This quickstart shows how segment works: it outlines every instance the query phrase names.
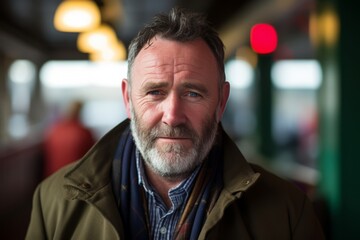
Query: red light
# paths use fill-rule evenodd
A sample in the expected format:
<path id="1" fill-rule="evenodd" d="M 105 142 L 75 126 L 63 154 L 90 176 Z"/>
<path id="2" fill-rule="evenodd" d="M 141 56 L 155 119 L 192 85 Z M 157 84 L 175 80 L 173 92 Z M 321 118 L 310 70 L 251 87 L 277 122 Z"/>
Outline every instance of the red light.
<path id="1" fill-rule="evenodd" d="M 250 41 L 252 49 L 257 53 L 262 54 L 267 54 L 272 52 L 276 50 L 278 40 L 277 35 L 275 28 L 271 25 L 262 23 L 263 24 L 257 24 L 252 27 L 250 35 Z"/>

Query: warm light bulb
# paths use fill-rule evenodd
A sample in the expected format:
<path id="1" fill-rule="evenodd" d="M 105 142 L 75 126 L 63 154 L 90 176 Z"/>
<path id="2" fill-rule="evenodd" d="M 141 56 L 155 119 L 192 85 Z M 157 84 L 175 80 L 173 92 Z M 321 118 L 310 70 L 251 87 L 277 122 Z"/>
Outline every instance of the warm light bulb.
<path id="1" fill-rule="evenodd" d="M 96 29 L 87 32 L 83 32 L 79 34 L 77 42 L 78 49 L 83 52 L 88 53 L 97 52 L 107 48 L 111 45 L 118 41 L 115 33 L 113 29 L 109 26 L 104 24 L 102 25 Z"/>
<path id="2" fill-rule="evenodd" d="M 111 45 L 110 45 L 106 48 L 105 48 L 100 51 L 94 52 L 90 54 L 90 60 L 95 61 L 122 61 L 126 60 L 126 49 L 122 42 L 119 41 L 115 43 Z"/>
<path id="3" fill-rule="evenodd" d="M 101 20 L 100 11 L 96 4 L 92 1 L 78 0 L 68 0 L 62 2 L 58 7 L 55 13 L 54 20 L 54 25 L 57 30 L 65 32 L 78 32 L 87 31 L 96 27 L 99 26 Z"/>

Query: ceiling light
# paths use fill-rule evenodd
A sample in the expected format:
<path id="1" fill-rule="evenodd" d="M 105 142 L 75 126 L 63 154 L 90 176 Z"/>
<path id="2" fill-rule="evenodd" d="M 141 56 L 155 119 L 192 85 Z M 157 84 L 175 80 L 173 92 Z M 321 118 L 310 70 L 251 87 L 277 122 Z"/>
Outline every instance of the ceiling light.
<path id="1" fill-rule="evenodd" d="M 98 52 L 104 49 L 106 49 L 110 46 L 117 42 L 117 38 L 116 34 L 110 26 L 103 24 L 101 26 L 93 30 L 85 32 L 80 33 L 77 40 L 77 45 L 78 49 L 82 52 L 89 53 Z"/>
<path id="2" fill-rule="evenodd" d="M 126 49 L 122 42 L 119 42 L 119 41 L 115 43 L 111 45 L 110 45 L 106 48 L 105 48 L 100 51 L 91 53 L 90 56 L 90 60 L 95 61 L 122 61 L 126 60 Z"/>
<path id="3" fill-rule="evenodd" d="M 55 28 L 59 31 L 68 32 L 80 32 L 89 30 L 97 27 L 100 23 L 101 18 L 100 11 L 96 4 L 90 0 L 64 0 L 58 7 L 55 13 L 54 20 L 54 24 Z"/>

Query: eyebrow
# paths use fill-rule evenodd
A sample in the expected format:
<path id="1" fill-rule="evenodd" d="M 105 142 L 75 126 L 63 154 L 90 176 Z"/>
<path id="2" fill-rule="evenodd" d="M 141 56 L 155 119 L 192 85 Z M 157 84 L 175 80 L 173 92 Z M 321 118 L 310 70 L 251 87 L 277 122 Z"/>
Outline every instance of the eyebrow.
<path id="1" fill-rule="evenodd" d="M 203 94 L 207 95 L 209 91 L 208 90 L 203 84 L 201 84 L 190 82 L 184 82 L 180 87 L 180 89 L 184 90 L 189 89 L 193 89 L 198 91 Z M 163 81 L 165 82 L 153 82 L 149 81 L 149 82 L 144 83 L 143 87 L 142 87 L 145 92 L 155 89 L 167 88 L 170 85 L 169 82 Z"/>
<path id="2" fill-rule="evenodd" d="M 191 82 L 188 82 L 184 83 L 181 87 L 181 88 L 186 89 L 194 89 L 202 93 L 203 94 L 207 95 L 208 93 L 208 89 L 202 84 L 195 83 Z"/>
<path id="3" fill-rule="evenodd" d="M 149 82 L 144 83 L 143 88 L 145 91 L 149 91 L 149 90 L 161 88 L 168 87 L 169 85 L 169 83 L 167 82 L 153 82 L 149 81 Z"/>

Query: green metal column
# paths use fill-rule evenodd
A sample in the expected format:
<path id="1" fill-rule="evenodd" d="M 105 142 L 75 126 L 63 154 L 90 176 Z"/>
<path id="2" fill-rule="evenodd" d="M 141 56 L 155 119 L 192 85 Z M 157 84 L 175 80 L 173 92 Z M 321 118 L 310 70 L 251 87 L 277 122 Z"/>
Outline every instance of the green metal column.
<path id="1" fill-rule="evenodd" d="M 341 217 L 342 227 L 340 237 L 348 236 L 348 239 L 354 239 L 360 237 L 360 221 L 358 219 L 360 215 L 360 180 L 359 176 L 360 164 L 360 153 L 358 148 L 360 144 L 359 135 L 360 137 L 360 92 L 360 35 L 360 14 L 359 9 L 355 6 L 357 1 L 343 0 L 336 0 L 339 7 L 340 20 L 341 24 L 339 53 L 341 82 L 340 87 L 340 100 L 341 104 L 340 119 L 340 156 L 341 166 L 340 170 L 342 182 L 341 183 Z"/>
<path id="2" fill-rule="evenodd" d="M 258 137 L 259 151 L 262 155 L 268 159 L 272 159 L 274 152 L 274 144 L 272 130 L 272 106 L 273 102 L 271 76 L 272 54 L 258 54 L 258 73 L 259 75 L 257 81 L 257 96 L 258 126 Z"/>
<path id="3" fill-rule="evenodd" d="M 324 38 L 319 49 L 319 56 L 323 66 L 324 78 L 319 97 L 320 123 L 320 169 L 322 177 L 319 187 L 320 192 L 328 201 L 332 215 L 332 239 L 358 239 L 360 235 L 360 181 L 359 177 L 360 161 L 358 146 L 360 142 L 360 92 L 360 29 L 358 25 L 360 21 L 360 11 L 355 7 L 356 1 L 340 0 L 318 0 L 318 17 L 325 16 L 326 11 L 330 9 L 336 12 L 339 20 L 340 32 L 336 44 L 332 44 Z"/>

